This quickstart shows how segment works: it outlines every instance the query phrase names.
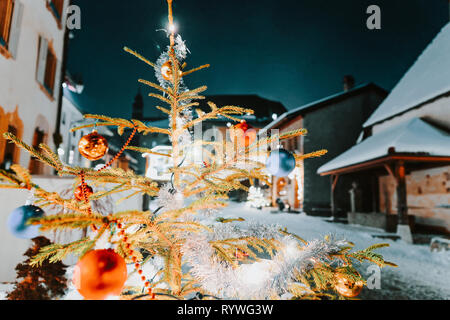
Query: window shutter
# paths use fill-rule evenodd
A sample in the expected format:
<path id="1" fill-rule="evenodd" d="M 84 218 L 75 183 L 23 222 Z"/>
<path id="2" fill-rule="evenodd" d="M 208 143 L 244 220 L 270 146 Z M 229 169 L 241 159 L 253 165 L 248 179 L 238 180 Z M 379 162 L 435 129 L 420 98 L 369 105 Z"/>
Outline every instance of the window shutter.
<path id="1" fill-rule="evenodd" d="M 59 60 L 57 60 L 56 65 L 55 75 L 54 84 L 54 98 L 57 99 L 59 98 L 59 95 L 61 87 L 61 78 L 60 80 L 61 72 L 61 61 Z"/>
<path id="2" fill-rule="evenodd" d="M 40 84 L 44 85 L 44 81 L 46 66 L 47 55 L 48 47 L 48 41 L 44 38 L 40 36 L 39 37 L 40 41 L 39 42 L 39 52 L 37 70 L 37 80 Z"/>
<path id="3" fill-rule="evenodd" d="M 16 59 L 19 40 L 20 31 L 23 14 L 24 6 L 19 0 L 15 0 L 14 6 L 14 10 L 12 18 L 10 36 L 8 48 L 9 53 L 10 52 L 14 59 Z"/>

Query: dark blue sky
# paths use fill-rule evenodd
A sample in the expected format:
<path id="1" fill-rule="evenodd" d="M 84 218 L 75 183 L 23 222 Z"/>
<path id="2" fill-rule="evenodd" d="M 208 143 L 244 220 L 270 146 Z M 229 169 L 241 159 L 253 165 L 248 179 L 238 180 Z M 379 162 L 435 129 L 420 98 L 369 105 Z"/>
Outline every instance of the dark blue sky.
<path id="1" fill-rule="evenodd" d="M 223 1 L 201 0 L 174 0 L 174 14 L 178 29 L 191 52 L 187 60 L 188 68 L 210 62 L 211 68 L 188 77 L 187 84 L 191 89 L 203 84 L 208 86 L 207 94 L 254 94 L 283 103 L 289 109 L 294 108 L 342 90 L 342 79 L 345 74 L 352 74 L 356 79 L 356 83 L 374 82 L 388 90 L 392 88 L 426 46 L 449 19 L 448 0 L 233 0 Z M 75 37 L 70 42 L 68 71 L 82 74 L 86 88 L 78 100 L 84 111 L 131 118 L 131 105 L 138 89 L 137 78 L 154 79 L 154 72 L 138 60 L 122 51 L 123 46 L 129 46 L 153 61 L 157 60 L 161 49 L 168 45 L 165 33 L 155 31 L 167 25 L 167 7 L 164 0 L 72 0 L 73 4 L 80 6 L 82 13 L 82 29 L 74 31 Z M 380 5 L 382 14 L 382 30 L 369 31 L 366 27 L 366 8 L 371 4 Z M 151 115 L 157 102 L 153 98 L 145 97 L 145 114 Z M 149 90 L 142 86 L 146 97 Z"/>

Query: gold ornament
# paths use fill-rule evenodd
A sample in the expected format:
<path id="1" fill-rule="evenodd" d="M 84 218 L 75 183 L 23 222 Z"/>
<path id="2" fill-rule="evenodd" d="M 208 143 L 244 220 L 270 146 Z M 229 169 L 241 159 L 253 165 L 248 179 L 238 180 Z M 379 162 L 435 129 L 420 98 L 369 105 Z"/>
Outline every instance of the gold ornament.
<path id="1" fill-rule="evenodd" d="M 164 79 L 168 81 L 172 81 L 172 64 L 170 60 L 168 60 L 162 65 L 161 70 L 161 74 Z M 179 74 L 180 78 L 182 74 L 182 72 L 183 71 L 179 70 Z"/>
<path id="2" fill-rule="evenodd" d="M 106 153 L 108 149 L 108 142 L 104 137 L 100 135 L 95 130 L 89 134 L 84 136 L 80 139 L 78 147 L 80 154 L 89 160 L 92 161 L 98 160 L 103 157 Z"/>
<path id="3" fill-rule="evenodd" d="M 341 273 L 336 273 L 335 276 L 335 288 L 339 294 L 340 294 L 345 297 L 352 298 L 358 296 L 361 292 L 363 288 L 364 284 L 362 281 L 354 281 L 345 274 Z"/>

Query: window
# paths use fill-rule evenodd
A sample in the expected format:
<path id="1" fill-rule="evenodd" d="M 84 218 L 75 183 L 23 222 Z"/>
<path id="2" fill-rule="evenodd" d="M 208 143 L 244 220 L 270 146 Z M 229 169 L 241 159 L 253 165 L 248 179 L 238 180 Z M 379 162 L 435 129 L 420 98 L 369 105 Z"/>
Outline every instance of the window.
<path id="1" fill-rule="evenodd" d="M 0 0 L 0 53 L 7 58 L 11 57 L 15 58 L 17 53 L 17 49 L 20 27 L 23 11 L 23 4 L 18 0 Z"/>
<path id="2" fill-rule="evenodd" d="M 16 145 L 13 143 L 6 143 L 4 153 L 4 159 L 1 168 L 5 170 L 9 170 L 14 161 L 14 156 L 16 152 Z M 16 128 L 14 126 L 8 125 L 8 132 L 12 133 L 13 135 L 17 136 L 18 132 Z"/>
<path id="3" fill-rule="evenodd" d="M 33 174 L 42 174 L 43 170 L 43 168 L 42 164 L 36 157 L 32 156 L 31 157 L 29 167 L 30 173 Z M 36 128 L 34 133 L 33 140 L 33 144 L 32 144 L 35 149 L 39 149 L 40 144 L 45 142 L 45 138 L 46 136 L 45 132 L 41 130 L 38 128 Z"/>
<path id="4" fill-rule="evenodd" d="M 44 37 L 39 37 L 39 45 L 38 47 L 39 51 L 38 55 L 37 72 L 37 80 L 41 88 L 49 97 L 51 99 L 57 98 L 59 94 L 59 84 L 60 64 L 56 57 L 54 50 L 53 51 L 52 46 Z"/>
<path id="5" fill-rule="evenodd" d="M 58 27 L 61 28 L 62 26 L 61 21 L 62 21 L 64 2 L 64 0 L 47 0 L 47 7 L 55 18 L 58 24 Z"/>
<path id="6" fill-rule="evenodd" d="M 51 50 L 48 50 L 47 53 L 46 64 L 44 80 L 44 85 L 47 90 L 51 93 L 53 93 L 55 78 L 56 65 L 57 61 L 55 56 Z"/>
<path id="7" fill-rule="evenodd" d="M 11 22 L 13 10 L 13 0 L 4 0 L 0 2 L 0 44 L 4 46 L 6 46 L 8 42 L 9 38 Z"/>
<path id="8" fill-rule="evenodd" d="M 3 133 L 7 132 L 11 133 L 20 139 L 22 138 L 23 128 L 23 123 L 20 117 L 19 118 L 18 105 L 13 112 L 4 112 L 3 108 L 0 105 L 0 137 L 2 137 Z M 9 143 L 6 139 L 0 138 L 0 169 L 8 169 L 12 163 L 18 163 L 20 158 L 20 148 L 17 148 L 14 143 Z"/>

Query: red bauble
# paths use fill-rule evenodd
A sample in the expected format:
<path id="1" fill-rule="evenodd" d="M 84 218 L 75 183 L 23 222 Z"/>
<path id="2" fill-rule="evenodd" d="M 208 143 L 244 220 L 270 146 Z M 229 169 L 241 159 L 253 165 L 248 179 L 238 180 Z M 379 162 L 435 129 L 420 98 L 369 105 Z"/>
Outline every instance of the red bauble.
<path id="1" fill-rule="evenodd" d="M 234 254 L 234 256 L 235 256 L 237 260 L 244 260 L 248 258 L 249 257 L 248 253 L 245 252 L 245 251 L 238 249 L 237 248 Z"/>
<path id="2" fill-rule="evenodd" d="M 238 145 L 247 147 L 253 143 L 256 139 L 256 130 L 245 121 L 240 122 L 242 123 L 237 124 L 230 128 L 230 137 L 232 142 L 237 141 Z"/>
<path id="3" fill-rule="evenodd" d="M 75 189 L 74 194 L 76 200 L 80 201 L 84 200 L 82 188 L 81 184 L 80 186 L 79 186 Z M 86 185 L 85 188 L 86 197 L 89 198 L 93 193 L 93 188 L 88 185 Z"/>
<path id="4" fill-rule="evenodd" d="M 86 158 L 91 161 L 99 160 L 107 153 L 108 149 L 108 142 L 104 137 L 100 135 L 95 130 L 89 134 L 82 137 L 79 142 L 78 147 L 80 154 Z"/>
<path id="5" fill-rule="evenodd" d="M 85 299 L 92 300 L 102 300 L 113 295 L 119 296 L 127 279 L 127 270 L 125 260 L 111 249 L 102 249 L 100 250 L 93 250 L 84 255 L 81 260 L 79 260 L 75 268 L 73 276 L 73 282 L 78 291 Z"/>

